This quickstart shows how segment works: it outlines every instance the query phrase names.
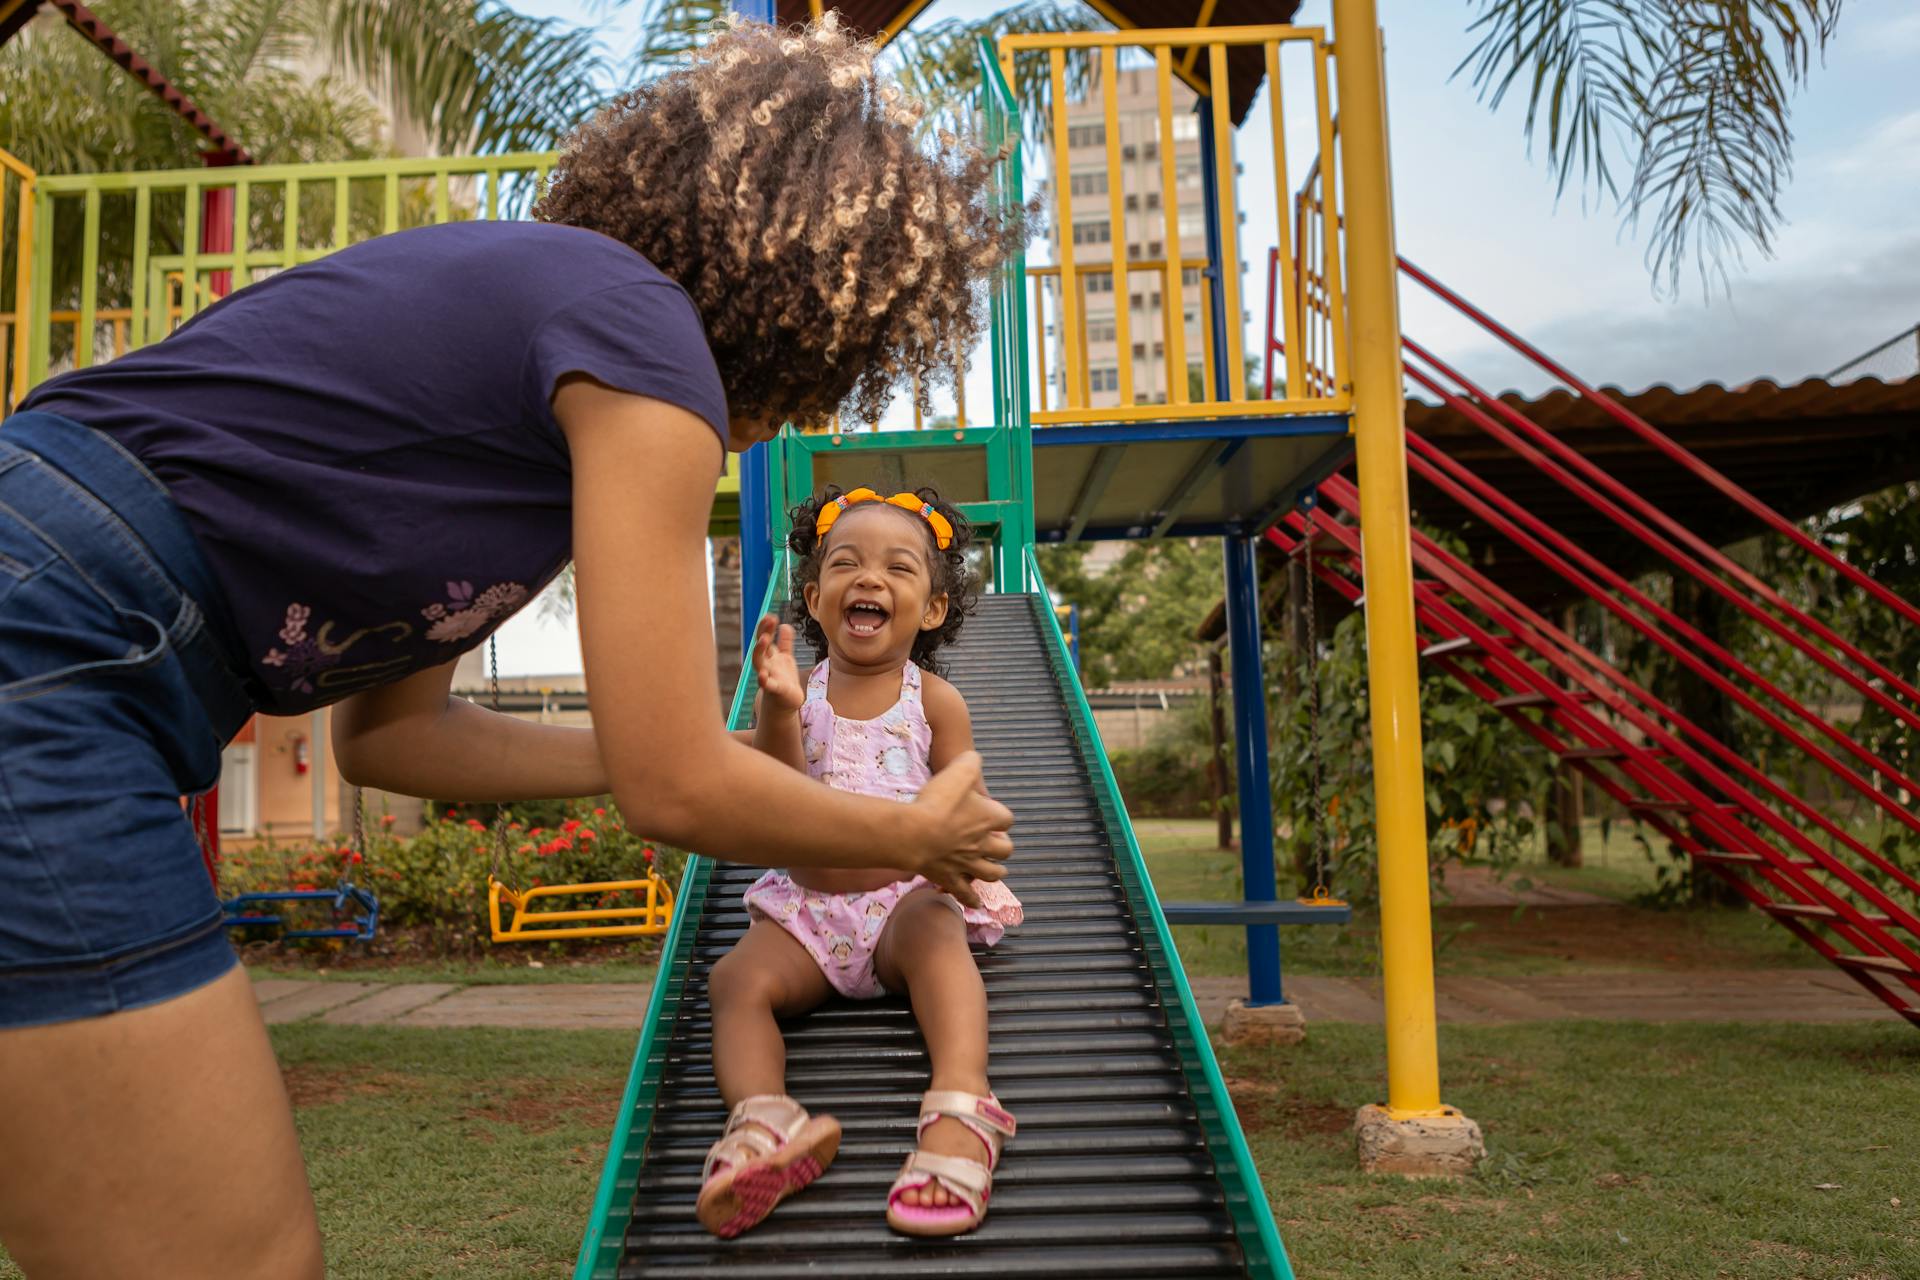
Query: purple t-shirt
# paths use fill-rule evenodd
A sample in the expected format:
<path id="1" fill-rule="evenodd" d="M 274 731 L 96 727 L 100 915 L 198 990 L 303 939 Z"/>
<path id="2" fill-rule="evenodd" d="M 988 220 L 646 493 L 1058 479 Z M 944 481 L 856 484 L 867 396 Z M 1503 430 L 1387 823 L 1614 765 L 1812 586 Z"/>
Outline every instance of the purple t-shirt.
<path id="1" fill-rule="evenodd" d="M 20 406 L 63 415 L 109 434 L 140 458 L 170 490 L 223 586 L 245 663 L 265 691 L 263 711 L 295 714 L 451 660 L 480 642 L 545 585 L 570 558 L 571 457 L 550 405 L 557 380 L 572 372 L 690 409 L 726 440 L 726 397 L 698 315 L 686 293 L 630 247 L 591 231 L 539 223 L 478 221 L 431 226 L 380 237 L 274 276 L 219 302 L 162 342 L 47 382 Z"/>

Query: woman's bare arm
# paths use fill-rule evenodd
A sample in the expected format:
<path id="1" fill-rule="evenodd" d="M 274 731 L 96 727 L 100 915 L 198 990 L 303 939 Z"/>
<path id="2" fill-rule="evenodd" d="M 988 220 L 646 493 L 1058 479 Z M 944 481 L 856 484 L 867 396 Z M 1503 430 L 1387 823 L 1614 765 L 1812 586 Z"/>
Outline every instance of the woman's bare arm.
<path id="1" fill-rule="evenodd" d="M 404 794 L 450 800 L 499 801 L 602 795 L 611 790 L 592 729 L 538 724 L 485 709 L 449 695 L 455 664 L 445 664 L 383 687 L 357 694 L 336 706 L 332 714 L 334 754 L 343 778 L 352 783 Z"/>
<path id="2" fill-rule="evenodd" d="M 704 539 L 719 460 L 712 429 L 683 409 L 578 379 L 563 384 L 554 406 L 571 448 L 575 481 L 575 552 L 582 639 L 598 742 L 614 795 L 634 825 L 676 844 L 735 860 L 781 865 L 904 867 L 921 871 L 970 902 L 966 878 L 1002 879 L 1012 814 L 976 792 L 978 757 L 962 755 L 909 806 L 837 792 L 732 739 L 722 727 L 713 673 L 715 658 L 708 613 Z"/>

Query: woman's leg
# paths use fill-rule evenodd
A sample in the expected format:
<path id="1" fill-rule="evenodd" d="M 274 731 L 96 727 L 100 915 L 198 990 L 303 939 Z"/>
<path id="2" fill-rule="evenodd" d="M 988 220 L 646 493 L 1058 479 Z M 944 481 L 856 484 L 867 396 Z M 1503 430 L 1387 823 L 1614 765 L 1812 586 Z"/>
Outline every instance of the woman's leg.
<path id="1" fill-rule="evenodd" d="M 909 893 L 891 914 L 876 949 L 876 970 L 887 989 L 907 992 L 927 1046 L 931 1070 L 929 1090 L 958 1090 L 977 1095 L 988 1095 L 988 1022 L 984 985 L 968 946 L 965 923 L 950 897 L 928 886 Z M 929 1153 L 984 1160 L 981 1140 L 959 1121 L 943 1116 L 928 1127 L 919 1146 Z M 940 1208 L 959 1202 L 935 1182 L 901 1196 L 905 1203 Z"/>
<path id="2" fill-rule="evenodd" d="M 821 1003 L 832 991 L 818 964 L 800 943 L 772 920 L 756 919 L 746 934 L 713 968 L 708 979 L 713 1025 L 713 1050 L 716 1081 L 728 1108 L 756 1094 L 785 1094 L 785 1047 L 776 1019 L 805 1012 Z"/>
<path id="3" fill-rule="evenodd" d="M 247 974 L 238 967 L 206 986 L 158 1005 L 84 1020 L 0 1032 L 0 1092 L 6 1115 L 0 1126 L 0 1239 L 32 1280 L 61 1280 L 136 1275 L 151 1280 L 191 1280 L 212 1276 L 242 1280 L 302 1280 L 323 1275 L 321 1241 L 287 1096 Z"/>

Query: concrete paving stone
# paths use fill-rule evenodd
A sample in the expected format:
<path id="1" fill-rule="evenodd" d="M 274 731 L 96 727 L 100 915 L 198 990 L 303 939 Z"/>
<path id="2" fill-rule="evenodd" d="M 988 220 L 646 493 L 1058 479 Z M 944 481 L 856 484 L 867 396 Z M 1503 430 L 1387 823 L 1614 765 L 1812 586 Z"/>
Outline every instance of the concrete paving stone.
<path id="1" fill-rule="evenodd" d="M 605 984 L 568 984 L 469 986 L 393 1019 L 391 1025 L 420 1026 L 476 1026 L 638 1029 L 644 1021 L 650 988 L 650 983 L 609 983 Z"/>
<path id="2" fill-rule="evenodd" d="M 368 1025 L 386 1023 L 460 989 L 455 983 L 410 983 L 385 987 L 364 998 L 330 1010 L 321 1018 L 323 1022 L 336 1025 Z"/>
<path id="3" fill-rule="evenodd" d="M 253 980 L 253 988 L 258 1002 L 263 1005 L 270 1002 L 321 984 L 316 981 L 267 978 Z"/>
<path id="4" fill-rule="evenodd" d="M 1532 993 L 1515 981 L 1478 977 L 1443 977 L 1438 980 L 1437 987 L 1441 995 L 1478 1012 L 1484 1016 L 1463 1018 L 1469 1021 L 1521 1021 L 1562 1019 L 1574 1016 L 1564 1005 Z"/>
<path id="5" fill-rule="evenodd" d="M 264 1019 L 269 1024 L 291 1023 L 318 1014 L 358 999 L 377 989 L 380 984 L 351 982 L 313 982 L 306 989 L 275 1000 L 262 1007 Z"/>

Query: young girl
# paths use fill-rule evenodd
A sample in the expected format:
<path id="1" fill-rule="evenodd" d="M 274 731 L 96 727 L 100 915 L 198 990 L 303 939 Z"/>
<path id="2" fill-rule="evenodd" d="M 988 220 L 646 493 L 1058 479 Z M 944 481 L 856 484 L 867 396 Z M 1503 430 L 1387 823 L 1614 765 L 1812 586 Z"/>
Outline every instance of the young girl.
<path id="1" fill-rule="evenodd" d="M 744 896 L 753 924 L 710 976 L 716 1078 L 731 1115 L 707 1162 L 697 1212 L 706 1228 L 728 1238 L 761 1221 L 777 1202 L 819 1176 L 837 1150 L 841 1129 L 831 1117 L 811 1117 L 784 1091 L 785 1050 L 775 1018 L 808 1011 L 834 992 L 853 1000 L 906 992 L 926 1041 L 932 1076 L 920 1109 L 919 1142 L 889 1192 L 885 1214 L 893 1228 L 913 1235 L 949 1235 L 971 1230 L 983 1220 L 1000 1149 L 1015 1123 L 990 1091 L 985 991 L 968 943 L 990 946 L 1022 918 L 1020 904 L 1001 883 L 975 884 L 981 905 L 968 908 L 909 869 L 795 867 L 767 872 Z M 753 742 L 761 750 L 839 791 L 911 802 L 932 773 L 973 747 L 968 709 L 956 689 L 934 672 L 934 654 L 955 638 L 970 606 L 966 519 L 928 488 L 883 499 L 871 489 L 828 490 L 795 510 L 790 546 L 798 558 L 792 607 L 813 647 L 825 655 L 802 684 L 792 654 L 793 628 L 762 619 L 753 655 L 760 688 Z"/>
<path id="2" fill-rule="evenodd" d="M 255 711 L 300 716 L 331 703 L 337 764 L 349 781 L 408 794 L 491 801 L 614 793 L 637 827 L 717 856 L 904 869 L 974 901 L 973 881 L 999 879 L 1011 815 L 978 791 L 978 761 L 962 753 L 907 806 L 818 786 L 725 735 L 715 685 L 704 541 L 723 448 L 745 449 L 786 423 L 875 416 L 897 385 L 928 385 L 981 335 L 980 284 L 1023 232 L 989 201 L 992 158 L 946 135 L 917 138 L 915 109 L 873 72 L 874 46 L 851 38 L 828 17 L 803 29 L 744 24 L 717 32 L 685 65 L 623 94 L 569 140 L 533 222 L 451 221 L 369 240 L 238 290 L 161 342 L 46 382 L 0 428 L 0 903 L 0 1241 L 27 1275 L 302 1280 L 323 1274 L 321 1240 L 285 1091 L 247 975 L 239 970 L 180 798 L 216 781 L 223 746 Z M 572 557 L 594 721 L 590 729 L 526 723 L 449 696 L 453 663 L 532 597 Z M 204 1142 L 204 1117 L 218 1114 L 227 1138 Z"/>

